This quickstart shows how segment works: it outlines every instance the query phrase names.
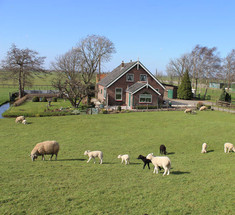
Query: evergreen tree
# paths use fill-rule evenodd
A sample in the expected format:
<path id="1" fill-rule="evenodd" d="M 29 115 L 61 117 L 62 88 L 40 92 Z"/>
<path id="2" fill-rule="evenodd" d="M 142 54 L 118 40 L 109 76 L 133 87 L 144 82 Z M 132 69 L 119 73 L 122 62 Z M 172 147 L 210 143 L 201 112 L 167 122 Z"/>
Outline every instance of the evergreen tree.
<path id="1" fill-rule="evenodd" d="M 187 69 L 183 76 L 182 81 L 178 89 L 177 94 L 179 99 L 190 100 L 192 97 L 192 91 L 191 82 L 189 76 L 188 70 Z"/>

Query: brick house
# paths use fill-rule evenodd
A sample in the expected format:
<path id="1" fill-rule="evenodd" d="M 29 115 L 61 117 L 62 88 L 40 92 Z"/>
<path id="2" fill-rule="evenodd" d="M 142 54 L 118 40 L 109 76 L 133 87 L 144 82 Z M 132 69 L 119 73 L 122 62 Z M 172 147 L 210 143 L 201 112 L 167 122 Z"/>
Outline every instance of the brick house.
<path id="1" fill-rule="evenodd" d="M 154 77 L 150 71 L 139 61 L 126 63 L 122 62 L 121 64 L 105 77 L 97 83 L 97 96 L 99 100 L 109 106 L 128 106 L 129 108 L 133 108 L 139 105 L 148 105 L 157 106 L 163 102 L 164 92 L 165 88 L 156 77 Z"/>

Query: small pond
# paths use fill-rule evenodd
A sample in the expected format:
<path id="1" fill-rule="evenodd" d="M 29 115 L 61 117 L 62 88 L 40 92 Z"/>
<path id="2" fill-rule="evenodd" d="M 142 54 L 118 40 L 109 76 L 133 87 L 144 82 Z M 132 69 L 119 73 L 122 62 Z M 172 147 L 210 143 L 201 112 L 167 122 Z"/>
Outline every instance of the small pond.
<path id="1" fill-rule="evenodd" d="M 7 104 L 2 104 L 4 105 L 0 106 L 0 119 L 5 117 L 2 116 L 2 114 L 10 107 L 10 103 L 5 103 Z"/>

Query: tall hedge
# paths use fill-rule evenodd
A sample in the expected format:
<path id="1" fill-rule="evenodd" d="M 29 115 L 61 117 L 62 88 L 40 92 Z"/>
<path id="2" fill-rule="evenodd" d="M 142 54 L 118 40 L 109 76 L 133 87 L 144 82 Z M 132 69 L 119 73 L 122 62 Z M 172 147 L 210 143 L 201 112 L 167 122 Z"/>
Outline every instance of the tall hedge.
<path id="1" fill-rule="evenodd" d="M 178 88 L 177 94 L 179 99 L 190 100 L 192 97 L 192 90 L 191 83 L 188 71 L 187 69 L 182 79 L 182 81 L 179 87 Z"/>

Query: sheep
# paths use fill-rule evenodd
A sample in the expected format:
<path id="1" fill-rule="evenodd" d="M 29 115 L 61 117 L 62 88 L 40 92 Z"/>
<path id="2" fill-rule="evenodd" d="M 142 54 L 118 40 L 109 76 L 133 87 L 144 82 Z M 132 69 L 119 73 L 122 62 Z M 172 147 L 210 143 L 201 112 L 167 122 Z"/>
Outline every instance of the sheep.
<path id="1" fill-rule="evenodd" d="M 200 111 L 206 110 L 208 108 L 205 106 L 201 106 L 199 110 Z"/>
<path id="2" fill-rule="evenodd" d="M 18 116 L 15 121 L 17 123 L 21 122 L 26 119 L 25 118 L 24 116 Z"/>
<path id="3" fill-rule="evenodd" d="M 163 176 L 167 173 L 168 176 L 170 174 L 171 162 L 169 158 L 165 156 L 153 156 L 153 153 L 151 153 L 146 156 L 147 159 L 151 160 L 151 161 L 155 167 L 154 168 L 153 174 L 154 173 L 158 174 L 158 167 L 163 167 L 164 171 Z"/>
<path id="4" fill-rule="evenodd" d="M 232 150 L 234 152 L 235 152 L 235 148 L 233 144 L 231 143 L 225 143 L 224 146 L 224 152 L 227 153 L 228 153 Z"/>
<path id="5" fill-rule="evenodd" d="M 184 113 L 190 113 L 191 114 L 192 113 L 192 109 L 190 108 L 186 108 L 188 109 L 185 109 Z"/>
<path id="6" fill-rule="evenodd" d="M 206 148 L 207 150 L 207 144 L 205 143 L 202 144 L 202 149 L 201 153 L 207 153 Z"/>
<path id="7" fill-rule="evenodd" d="M 165 154 L 166 156 L 167 151 L 166 153 L 166 149 L 165 145 L 161 145 L 160 148 L 160 154 Z"/>
<path id="8" fill-rule="evenodd" d="M 49 154 L 51 154 L 50 161 L 55 153 L 56 157 L 55 160 L 57 160 L 57 156 L 59 151 L 59 143 L 53 140 L 54 141 L 46 141 L 36 144 L 36 145 L 33 149 L 30 156 L 31 156 L 33 162 L 38 156 L 42 156 L 42 160 L 46 160 L 45 159 L 44 155 Z"/>
<path id="9" fill-rule="evenodd" d="M 151 163 L 151 160 L 147 159 L 146 158 L 145 156 L 141 155 L 139 155 L 137 159 L 141 159 L 144 163 L 143 170 L 145 167 L 147 163 L 149 170 L 150 168 L 149 163 Z"/>
<path id="10" fill-rule="evenodd" d="M 27 122 L 28 121 L 24 120 L 23 119 L 22 124 L 27 124 Z"/>
<path id="11" fill-rule="evenodd" d="M 103 154 L 103 152 L 101 151 L 92 151 L 88 150 L 84 152 L 84 155 L 88 155 L 89 158 L 87 162 L 88 163 L 91 159 L 92 157 L 94 160 L 94 164 L 95 162 L 95 157 L 98 157 L 100 160 L 100 164 L 102 164 Z"/>
<path id="12" fill-rule="evenodd" d="M 126 155 L 118 155 L 117 159 L 118 158 L 122 160 L 121 162 L 122 164 L 124 160 L 126 165 L 129 164 L 130 164 L 130 158 L 128 154 L 124 154 Z"/>

